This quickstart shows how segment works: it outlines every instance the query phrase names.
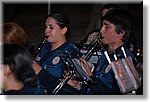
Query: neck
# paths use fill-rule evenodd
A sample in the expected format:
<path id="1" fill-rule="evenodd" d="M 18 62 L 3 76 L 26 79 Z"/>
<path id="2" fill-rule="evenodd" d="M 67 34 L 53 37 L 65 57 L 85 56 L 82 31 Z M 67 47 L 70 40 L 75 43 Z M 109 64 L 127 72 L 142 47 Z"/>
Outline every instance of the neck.
<path id="1" fill-rule="evenodd" d="M 122 45 L 125 44 L 121 41 L 117 41 L 117 42 L 109 44 L 108 46 L 108 50 L 110 53 L 114 53 L 115 52 L 115 48 L 116 49 Z"/>
<path id="2" fill-rule="evenodd" d="M 52 45 L 51 50 L 52 51 L 56 49 L 66 42 L 66 39 L 62 40 L 61 40 L 57 42 L 50 44 Z"/>
<path id="3" fill-rule="evenodd" d="M 10 80 L 9 82 L 8 80 L 4 87 L 5 92 L 6 91 L 13 90 L 19 90 L 23 88 L 24 84 L 22 82 L 14 80 Z"/>

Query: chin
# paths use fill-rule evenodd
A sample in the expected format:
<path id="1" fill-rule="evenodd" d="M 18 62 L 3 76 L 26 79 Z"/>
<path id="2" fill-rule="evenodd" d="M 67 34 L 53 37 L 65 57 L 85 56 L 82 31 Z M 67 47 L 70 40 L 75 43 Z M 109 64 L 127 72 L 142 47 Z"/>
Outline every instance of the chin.
<path id="1" fill-rule="evenodd" d="M 51 38 L 48 38 L 47 41 L 51 43 L 52 42 L 53 42 Z"/>

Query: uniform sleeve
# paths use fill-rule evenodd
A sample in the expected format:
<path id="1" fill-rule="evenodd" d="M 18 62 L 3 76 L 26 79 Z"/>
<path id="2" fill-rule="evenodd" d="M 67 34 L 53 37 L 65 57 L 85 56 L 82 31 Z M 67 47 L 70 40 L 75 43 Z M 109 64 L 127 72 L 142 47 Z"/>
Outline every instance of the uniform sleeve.
<path id="1" fill-rule="evenodd" d="M 45 70 L 41 70 L 38 75 L 39 80 L 43 86 L 47 89 L 48 93 L 49 94 L 53 94 L 53 91 L 60 82 L 59 79 L 53 76 L 46 71 Z M 65 84 L 62 89 L 57 93 L 60 94 L 77 94 L 78 92 L 78 90 L 77 90 L 71 86 L 67 84 Z"/>
<path id="2" fill-rule="evenodd" d="M 87 94 L 92 93 L 96 95 L 105 95 L 114 94 L 113 90 L 110 88 L 106 86 L 108 85 L 106 85 L 98 78 L 93 75 L 91 77 L 92 81 L 93 79 L 93 84 L 89 85 L 89 89 L 87 90 Z"/>
<path id="3" fill-rule="evenodd" d="M 55 77 L 50 74 L 46 71 L 45 70 L 41 70 L 38 75 L 38 78 L 41 84 L 47 89 L 49 94 L 53 94 L 52 93 L 55 88 L 59 83 L 59 80 Z"/>

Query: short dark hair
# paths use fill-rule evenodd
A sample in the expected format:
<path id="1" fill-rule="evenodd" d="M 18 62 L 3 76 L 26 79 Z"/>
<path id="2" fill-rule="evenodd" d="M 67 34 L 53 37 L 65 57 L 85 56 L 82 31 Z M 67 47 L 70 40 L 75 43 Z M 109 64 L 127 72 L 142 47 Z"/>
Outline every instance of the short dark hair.
<path id="1" fill-rule="evenodd" d="M 110 10 L 106 13 L 104 17 L 102 17 L 102 21 L 105 20 L 109 21 L 109 22 L 114 24 L 116 27 L 116 31 L 118 34 L 124 32 L 125 32 L 124 39 L 123 37 L 123 42 L 126 42 L 127 41 L 132 29 L 133 23 L 133 19 L 131 14 L 127 11 L 123 9 L 112 9 Z"/>
<path id="2" fill-rule="evenodd" d="M 62 28 L 66 27 L 67 29 L 66 35 L 65 35 L 67 40 L 71 39 L 70 38 L 70 25 L 69 27 L 70 23 L 70 22 L 68 18 L 65 14 L 56 12 L 54 12 L 50 14 L 47 16 L 47 18 L 50 17 L 54 18 L 57 22 L 58 25 Z"/>

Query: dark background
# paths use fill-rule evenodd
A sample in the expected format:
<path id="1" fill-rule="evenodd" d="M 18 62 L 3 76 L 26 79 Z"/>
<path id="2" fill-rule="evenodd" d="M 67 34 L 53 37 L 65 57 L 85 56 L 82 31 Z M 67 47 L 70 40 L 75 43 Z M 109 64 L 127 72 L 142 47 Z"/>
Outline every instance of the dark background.
<path id="1" fill-rule="evenodd" d="M 48 3 L 3 3 L 3 23 L 10 21 L 18 23 L 19 25 L 23 27 L 23 28 L 27 34 L 30 41 L 34 43 L 35 46 L 37 46 L 41 41 L 43 37 L 44 33 L 44 29 L 46 17 L 48 14 Z M 77 43 L 78 43 L 86 36 L 87 32 L 88 32 L 94 28 L 100 27 L 97 25 L 99 25 L 98 22 L 100 22 L 100 10 L 103 5 L 108 3 L 102 3 L 96 2 L 98 3 L 94 3 L 90 2 L 92 3 L 50 3 L 50 11 L 53 12 L 53 11 L 58 12 L 62 12 L 66 14 L 70 20 L 71 26 L 70 24 L 71 30 L 71 41 Z M 133 34 L 134 36 L 137 40 L 138 47 L 144 48 L 143 47 L 143 2 L 139 2 L 135 3 L 136 2 L 132 3 L 115 3 L 117 4 L 122 8 L 126 9 L 133 15 L 134 19 L 134 25 Z"/>

